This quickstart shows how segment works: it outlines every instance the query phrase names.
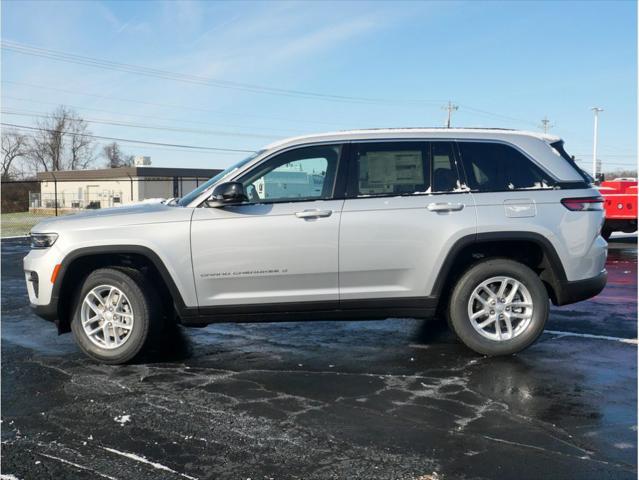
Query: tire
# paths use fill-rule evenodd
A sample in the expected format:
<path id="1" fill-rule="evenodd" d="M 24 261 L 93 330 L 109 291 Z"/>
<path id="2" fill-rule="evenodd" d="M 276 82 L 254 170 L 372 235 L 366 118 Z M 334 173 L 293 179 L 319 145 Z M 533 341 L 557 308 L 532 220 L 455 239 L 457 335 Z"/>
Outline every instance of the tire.
<path id="1" fill-rule="evenodd" d="M 107 364 L 123 364 L 131 361 L 144 351 L 146 347 L 152 343 L 162 329 L 162 315 L 160 299 L 151 285 L 139 271 L 129 268 L 112 267 L 95 270 L 85 279 L 74 302 L 74 311 L 71 326 L 74 337 L 81 350 L 91 358 Z M 102 309 L 103 317 L 96 311 L 106 305 L 115 310 L 110 313 Z M 86 298 L 95 308 L 85 304 Z M 96 333 L 90 336 L 87 329 Z M 87 328 L 82 326 L 84 317 Z M 120 327 L 111 326 L 115 324 L 124 325 Z M 110 327 L 103 327 L 111 321 Z M 118 304 L 109 303 L 109 300 Z"/>
<path id="2" fill-rule="evenodd" d="M 463 274 L 454 287 L 448 308 L 449 324 L 456 335 L 467 347 L 478 353 L 489 356 L 508 355 L 522 351 L 536 341 L 542 333 L 549 314 L 549 297 L 544 285 L 536 273 L 521 263 L 506 259 L 489 259 L 474 265 Z M 490 296 L 485 288 L 479 286 L 483 284 L 495 294 L 499 293 L 500 277 L 510 279 L 502 297 Z M 508 294 L 514 291 L 513 303 L 508 303 Z M 481 301 L 473 295 L 480 287 L 479 294 L 485 301 Z M 471 313 L 479 315 L 475 321 L 471 320 Z M 496 320 L 500 312 L 505 320 Z M 515 291 L 513 280 L 520 283 Z M 507 323 L 511 324 L 511 334 L 507 329 Z M 489 323 L 483 328 L 476 324 Z M 532 304 L 531 309 L 520 306 Z M 500 302 L 500 298 L 504 299 L 505 303 Z M 504 318 L 510 318 L 509 323 Z"/>

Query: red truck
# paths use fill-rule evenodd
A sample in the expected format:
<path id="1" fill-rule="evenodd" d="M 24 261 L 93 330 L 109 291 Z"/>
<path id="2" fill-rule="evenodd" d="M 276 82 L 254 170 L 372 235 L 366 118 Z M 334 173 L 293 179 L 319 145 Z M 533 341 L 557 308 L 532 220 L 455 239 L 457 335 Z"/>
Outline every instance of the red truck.
<path id="1" fill-rule="evenodd" d="M 607 240 L 613 231 L 621 231 L 627 233 L 631 233 L 637 231 L 637 187 L 638 183 L 636 178 L 617 178 L 613 180 L 602 181 L 599 187 L 601 193 L 605 200 L 605 214 L 606 218 L 602 232 L 602 236 Z"/>

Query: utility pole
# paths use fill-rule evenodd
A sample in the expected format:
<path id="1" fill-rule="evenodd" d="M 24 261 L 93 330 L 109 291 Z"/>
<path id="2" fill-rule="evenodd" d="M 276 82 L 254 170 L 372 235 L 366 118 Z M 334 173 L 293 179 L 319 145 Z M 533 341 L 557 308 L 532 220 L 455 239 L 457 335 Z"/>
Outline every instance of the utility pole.
<path id="1" fill-rule="evenodd" d="M 597 155 L 598 133 L 598 119 L 600 111 L 601 113 L 605 109 L 598 107 L 592 107 L 591 109 L 594 113 L 594 128 L 593 151 L 593 178 L 597 179 Z"/>
<path id="2" fill-rule="evenodd" d="M 441 108 L 447 110 L 447 117 L 446 128 L 451 128 L 451 123 L 452 111 L 456 111 L 460 108 L 456 105 L 454 105 L 450 100 L 447 105 Z"/>
<path id="3" fill-rule="evenodd" d="M 542 126 L 541 127 L 543 130 L 544 134 L 547 134 L 551 127 L 552 129 L 553 125 L 550 125 L 550 120 L 549 120 L 546 115 L 541 121 Z"/>

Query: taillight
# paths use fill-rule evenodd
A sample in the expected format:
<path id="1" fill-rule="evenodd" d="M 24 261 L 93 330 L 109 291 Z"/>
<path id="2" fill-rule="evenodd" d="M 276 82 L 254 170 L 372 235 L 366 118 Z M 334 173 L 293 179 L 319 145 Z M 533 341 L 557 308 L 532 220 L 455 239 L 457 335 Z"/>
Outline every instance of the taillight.
<path id="1" fill-rule="evenodd" d="M 568 209 L 572 211 L 601 211 L 605 208 L 603 206 L 604 201 L 603 197 L 587 197 L 585 198 L 565 198 L 561 200 L 561 203 Z"/>

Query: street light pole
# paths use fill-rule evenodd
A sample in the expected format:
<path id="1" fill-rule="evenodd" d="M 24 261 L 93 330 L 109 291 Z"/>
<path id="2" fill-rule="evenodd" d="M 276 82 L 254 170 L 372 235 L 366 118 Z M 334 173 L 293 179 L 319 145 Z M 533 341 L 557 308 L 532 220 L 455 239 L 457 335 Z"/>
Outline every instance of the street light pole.
<path id="1" fill-rule="evenodd" d="M 592 107 L 591 109 L 594 113 L 594 128 L 593 151 L 593 177 L 596 181 L 597 177 L 597 155 L 598 133 L 598 119 L 599 113 L 605 109 L 598 107 Z"/>

